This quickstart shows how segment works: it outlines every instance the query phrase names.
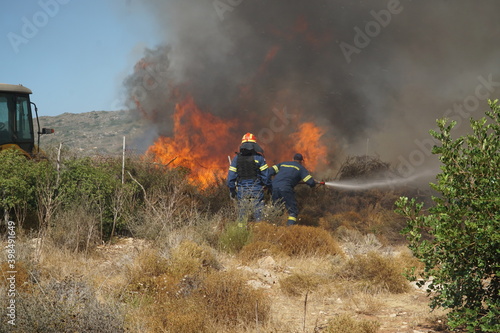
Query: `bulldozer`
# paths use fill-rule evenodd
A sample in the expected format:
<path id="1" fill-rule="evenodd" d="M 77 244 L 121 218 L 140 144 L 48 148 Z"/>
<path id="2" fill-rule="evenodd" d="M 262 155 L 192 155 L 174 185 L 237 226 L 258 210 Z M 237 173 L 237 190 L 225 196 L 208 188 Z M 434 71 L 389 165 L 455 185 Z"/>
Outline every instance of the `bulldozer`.
<path id="1" fill-rule="evenodd" d="M 38 114 L 38 110 L 36 104 L 30 101 L 31 90 L 21 85 L 4 84 L 0 83 L 0 151 L 7 149 L 17 149 L 28 158 L 32 159 L 36 159 L 43 155 L 39 148 L 40 138 L 41 135 L 54 133 L 54 129 L 44 128 L 40 128 Z M 37 143 L 35 144 L 34 120 L 37 124 Z M 32 110 L 34 110 L 35 118 L 33 118 Z"/>

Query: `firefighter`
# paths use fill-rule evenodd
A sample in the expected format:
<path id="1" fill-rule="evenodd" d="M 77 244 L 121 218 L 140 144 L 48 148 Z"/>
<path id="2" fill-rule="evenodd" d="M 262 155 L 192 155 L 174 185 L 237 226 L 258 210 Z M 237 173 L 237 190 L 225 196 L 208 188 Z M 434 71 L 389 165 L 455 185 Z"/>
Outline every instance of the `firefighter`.
<path id="1" fill-rule="evenodd" d="M 232 161 L 229 168 L 227 180 L 227 185 L 230 191 L 230 195 L 232 199 L 237 199 L 239 208 L 239 220 L 246 214 L 248 209 L 252 207 L 254 219 L 259 222 L 262 218 L 262 212 L 265 186 L 270 186 L 268 174 L 268 166 L 263 155 L 263 149 L 256 143 L 256 138 L 252 133 L 248 133 L 243 136 L 239 151 Z"/>
<path id="2" fill-rule="evenodd" d="M 269 177 L 274 175 L 274 179 L 272 181 L 272 199 L 274 203 L 283 202 L 289 214 L 288 218 L 287 225 L 292 225 L 296 224 L 298 212 L 297 202 L 295 196 L 294 188 L 300 181 L 308 185 L 312 188 L 317 183 L 309 173 L 309 171 L 303 166 L 304 162 L 303 156 L 298 153 L 293 156 L 293 161 L 280 163 L 270 168 Z"/>

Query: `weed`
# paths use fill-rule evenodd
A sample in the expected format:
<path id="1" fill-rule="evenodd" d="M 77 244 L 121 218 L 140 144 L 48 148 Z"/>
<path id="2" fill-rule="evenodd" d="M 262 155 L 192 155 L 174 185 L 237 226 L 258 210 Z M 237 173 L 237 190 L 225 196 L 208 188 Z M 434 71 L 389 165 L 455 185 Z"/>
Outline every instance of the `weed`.
<path id="1" fill-rule="evenodd" d="M 248 243 L 252 236 L 252 229 L 248 228 L 245 222 L 240 221 L 238 222 L 232 222 L 228 224 L 223 232 L 220 236 L 219 241 L 219 248 L 224 251 L 230 253 L 237 253 Z"/>

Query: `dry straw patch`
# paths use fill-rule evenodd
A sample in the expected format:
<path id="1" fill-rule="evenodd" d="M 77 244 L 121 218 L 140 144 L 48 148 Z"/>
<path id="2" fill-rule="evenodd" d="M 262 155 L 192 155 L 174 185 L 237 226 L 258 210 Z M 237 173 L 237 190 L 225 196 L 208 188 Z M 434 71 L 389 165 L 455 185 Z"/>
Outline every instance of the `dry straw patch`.
<path id="1" fill-rule="evenodd" d="M 314 291 L 321 285 L 326 282 L 324 278 L 315 274 L 308 274 L 294 273 L 289 276 L 284 278 L 280 280 L 280 288 L 286 295 L 291 296 L 299 296 L 310 291 Z"/>
<path id="2" fill-rule="evenodd" d="M 328 231 L 320 228 L 299 225 L 288 227 L 274 225 L 266 223 L 258 223 L 253 228 L 253 237 L 250 243 L 255 242 L 263 242 L 274 246 L 273 250 L 288 256 L 303 256 L 342 255 L 342 250 L 338 244 Z M 251 256 L 246 250 L 245 255 Z"/>
<path id="3" fill-rule="evenodd" d="M 265 241 L 256 240 L 251 242 L 242 248 L 237 257 L 240 258 L 244 264 L 248 264 L 266 256 L 271 256 L 274 258 L 278 257 L 282 254 L 279 245 L 275 244 Z"/>
<path id="4" fill-rule="evenodd" d="M 179 246 L 171 250 L 170 257 L 168 261 L 168 271 L 171 276 L 181 278 L 187 275 L 195 275 L 202 271 L 207 271 L 213 269 L 217 270 L 221 268 L 220 264 L 213 249 L 205 245 L 200 245 L 192 241 L 187 240 L 180 242 Z"/>
<path id="5" fill-rule="evenodd" d="M 167 298 L 162 302 L 156 302 L 145 307 L 146 311 L 142 312 L 140 315 L 146 323 L 149 332 L 178 332 L 193 333 L 216 332 L 208 328 L 210 327 L 207 324 L 209 317 L 206 309 L 203 305 L 203 300 L 198 296 L 192 296 L 185 298 Z"/>
<path id="6" fill-rule="evenodd" d="M 374 321 L 364 320 L 365 319 L 358 320 L 354 318 L 347 314 L 342 314 L 329 321 L 326 333 L 375 333 L 379 331 L 380 323 Z"/>
<path id="7" fill-rule="evenodd" d="M 370 252 L 365 255 L 358 255 L 348 260 L 343 266 L 341 272 L 339 272 L 340 276 L 347 279 L 357 281 L 362 289 L 373 292 L 386 291 L 392 293 L 403 293 L 410 290 L 410 286 L 407 280 L 403 275 L 404 269 L 399 260 L 393 257 L 387 257 L 375 252 Z"/>
<path id="8" fill-rule="evenodd" d="M 361 292 L 356 292 L 351 295 L 347 298 L 346 303 L 345 309 L 359 314 L 370 315 L 375 315 L 379 313 L 384 308 L 385 304 L 382 300 L 383 299 L 380 294 L 374 295 Z"/>
<path id="9" fill-rule="evenodd" d="M 229 271 L 225 272 L 215 272 L 209 275 L 203 282 L 200 291 L 206 304 L 211 318 L 217 323 L 232 326 L 240 324 L 244 326 L 252 325 L 257 322 L 264 323 L 268 322 L 270 309 L 270 299 L 260 290 L 256 290 L 250 287 L 240 272 L 234 271 Z"/>

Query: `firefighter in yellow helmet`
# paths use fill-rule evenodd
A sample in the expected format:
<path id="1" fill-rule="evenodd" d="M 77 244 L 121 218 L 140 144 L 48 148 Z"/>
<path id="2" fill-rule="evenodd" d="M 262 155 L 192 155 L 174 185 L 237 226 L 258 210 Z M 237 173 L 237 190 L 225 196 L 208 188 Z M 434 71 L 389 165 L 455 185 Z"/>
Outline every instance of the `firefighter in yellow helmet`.
<path id="1" fill-rule="evenodd" d="M 239 208 L 239 218 L 241 219 L 246 213 L 245 209 L 249 206 L 253 206 L 253 213 L 255 221 L 260 221 L 262 217 L 262 210 L 264 203 L 264 188 L 271 185 L 268 175 L 268 166 L 263 155 L 263 150 L 258 144 L 255 136 L 251 133 L 247 133 L 243 136 L 239 151 L 232 161 L 228 170 L 227 185 L 229 188 L 231 198 L 238 200 Z"/>

